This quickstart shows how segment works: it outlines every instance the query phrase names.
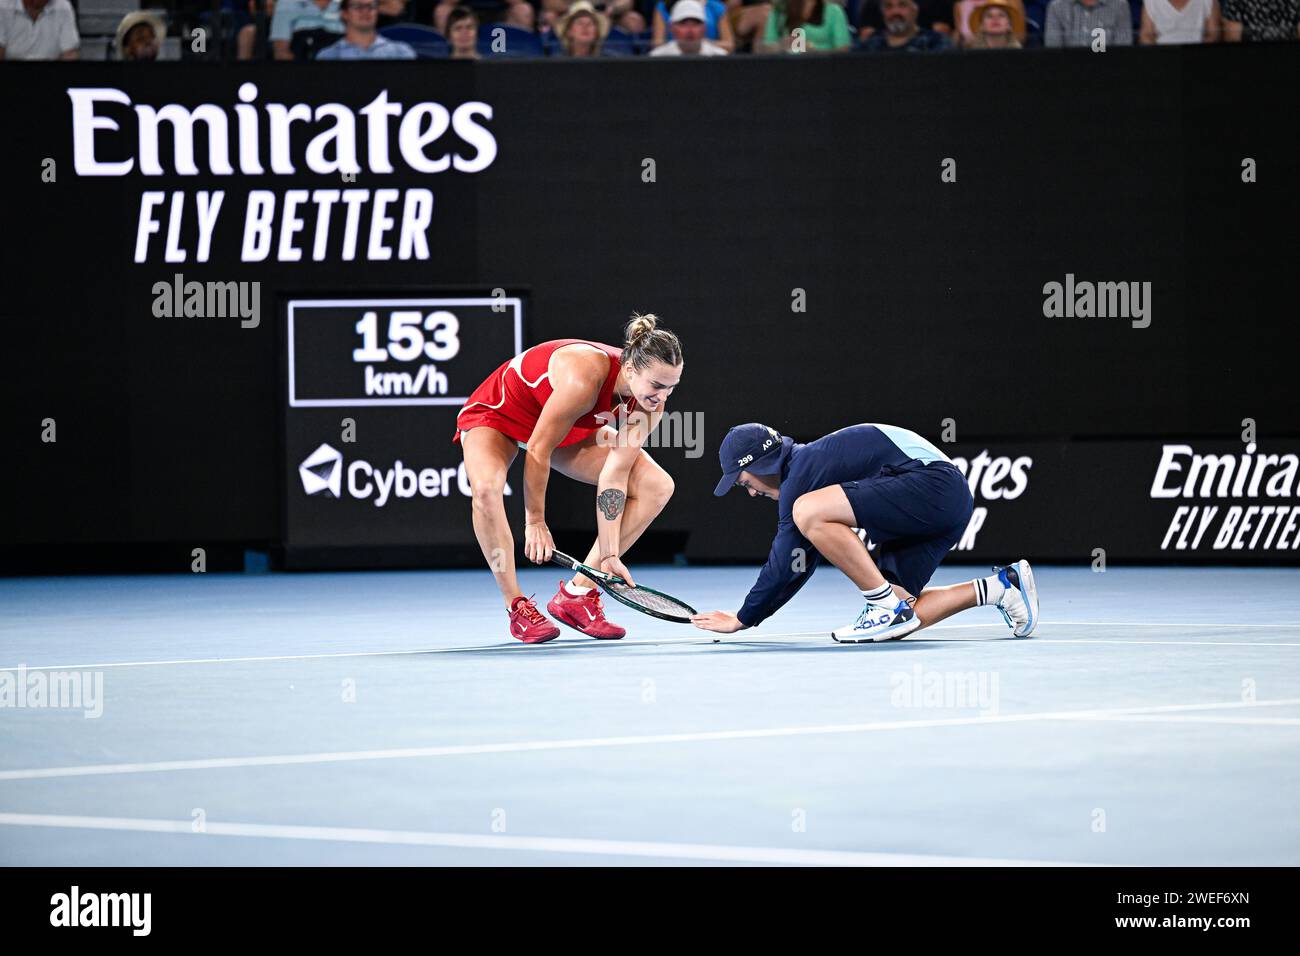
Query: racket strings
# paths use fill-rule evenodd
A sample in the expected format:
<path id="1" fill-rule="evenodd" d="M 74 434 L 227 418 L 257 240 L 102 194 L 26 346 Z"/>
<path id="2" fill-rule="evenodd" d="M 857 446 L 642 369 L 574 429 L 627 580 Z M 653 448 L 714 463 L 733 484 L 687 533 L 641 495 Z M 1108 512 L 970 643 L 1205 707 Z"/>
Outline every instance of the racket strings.
<path id="1" fill-rule="evenodd" d="M 632 587 L 623 583 L 611 583 L 610 587 L 625 601 L 650 610 L 678 616 L 688 617 L 695 613 L 694 608 L 671 597 L 641 588 Z"/>

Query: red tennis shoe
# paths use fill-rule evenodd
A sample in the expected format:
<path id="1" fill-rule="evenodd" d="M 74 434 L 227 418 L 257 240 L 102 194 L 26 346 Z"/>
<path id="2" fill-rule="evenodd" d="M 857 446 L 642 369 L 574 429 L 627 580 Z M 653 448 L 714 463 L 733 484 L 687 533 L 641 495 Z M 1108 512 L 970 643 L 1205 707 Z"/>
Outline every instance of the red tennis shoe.
<path id="1" fill-rule="evenodd" d="M 593 638 L 610 640 L 622 638 L 626 633 L 625 629 L 606 620 L 599 590 L 594 588 L 582 595 L 573 595 L 562 580 L 557 594 L 548 602 L 547 610 L 559 621 Z"/>
<path id="2" fill-rule="evenodd" d="M 511 636 L 525 643 L 542 643 L 553 639 L 559 635 L 559 629 L 538 610 L 532 598 L 525 598 L 521 595 L 512 602 L 509 612 Z"/>

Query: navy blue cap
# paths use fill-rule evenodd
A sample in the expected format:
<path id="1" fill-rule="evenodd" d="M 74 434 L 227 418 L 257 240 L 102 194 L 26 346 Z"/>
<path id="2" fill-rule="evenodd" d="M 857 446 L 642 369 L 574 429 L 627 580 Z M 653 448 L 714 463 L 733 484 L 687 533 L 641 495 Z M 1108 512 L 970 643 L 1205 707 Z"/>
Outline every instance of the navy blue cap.
<path id="1" fill-rule="evenodd" d="M 756 471 L 754 466 L 759 462 L 779 455 L 783 446 L 782 436 L 775 430 L 761 423 L 748 423 L 732 427 L 721 443 L 719 454 L 723 475 L 714 492 L 715 496 L 725 495 L 734 485 L 743 469 L 762 474 L 762 470 Z"/>

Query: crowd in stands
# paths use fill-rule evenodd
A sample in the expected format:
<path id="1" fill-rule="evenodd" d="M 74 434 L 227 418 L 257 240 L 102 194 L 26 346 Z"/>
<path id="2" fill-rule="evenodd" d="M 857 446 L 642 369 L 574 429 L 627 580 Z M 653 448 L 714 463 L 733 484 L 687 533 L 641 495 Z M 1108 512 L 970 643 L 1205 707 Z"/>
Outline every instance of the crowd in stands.
<path id="1" fill-rule="evenodd" d="M 113 59 L 146 61 L 158 58 L 168 31 L 169 12 L 176 34 L 204 30 L 234 59 L 323 60 L 444 58 L 473 59 L 513 56 L 589 57 L 647 54 L 651 56 L 718 56 L 740 53 L 879 53 L 1047 47 L 1095 47 L 1100 30 L 1107 46 L 1300 40 L 1300 0 L 565 0 L 220 0 L 224 11 L 213 14 L 215 6 L 129 11 L 120 21 L 108 47 Z M 0 0 L 0 60 L 78 60 L 81 46 L 77 9 L 71 0 Z"/>

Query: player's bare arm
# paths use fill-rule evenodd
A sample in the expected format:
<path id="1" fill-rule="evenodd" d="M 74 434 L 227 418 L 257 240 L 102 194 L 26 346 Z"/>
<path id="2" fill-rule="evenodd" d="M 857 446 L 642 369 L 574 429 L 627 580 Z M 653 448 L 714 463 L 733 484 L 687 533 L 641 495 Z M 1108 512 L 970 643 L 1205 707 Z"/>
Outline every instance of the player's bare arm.
<path id="1" fill-rule="evenodd" d="M 550 560 L 555 544 L 545 522 L 545 498 L 554 450 L 573 426 L 574 421 L 593 405 L 608 371 L 609 359 L 601 353 L 583 348 L 556 351 L 552 356 L 548 368 L 554 391 L 545 405 L 529 440 L 524 463 L 525 520 L 525 555 L 529 560 L 539 564 Z"/>

